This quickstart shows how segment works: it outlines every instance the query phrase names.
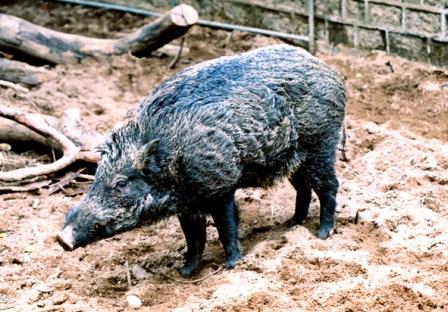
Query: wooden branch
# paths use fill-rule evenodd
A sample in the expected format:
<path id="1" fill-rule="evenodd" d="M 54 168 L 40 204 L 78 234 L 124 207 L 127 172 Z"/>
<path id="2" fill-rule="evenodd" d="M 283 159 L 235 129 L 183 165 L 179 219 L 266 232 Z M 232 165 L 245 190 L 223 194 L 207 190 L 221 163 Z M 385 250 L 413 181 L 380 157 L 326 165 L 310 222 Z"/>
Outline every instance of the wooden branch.
<path id="1" fill-rule="evenodd" d="M 54 63 L 71 63 L 78 62 L 84 58 L 90 56 L 109 55 L 129 53 L 135 54 L 150 53 L 176 38 L 182 36 L 198 19 L 198 13 L 190 6 L 182 4 L 165 13 L 153 22 L 142 27 L 133 33 L 119 39 L 102 39 L 86 37 L 78 35 L 59 32 L 37 25 L 16 17 L 0 13 L 0 47 L 5 47 L 23 52 L 38 58 Z"/>
<path id="2" fill-rule="evenodd" d="M 25 192 L 37 190 L 42 188 L 51 184 L 51 180 L 42 180 L 44 181 L 34 182 L 28 183 L 24 185 L 4 185 L 0 186 L 0 192 Z"/>
<path id="3" fill-rule="evenodd" d="M 28 89 L 17 84 L 9 81 L 0 80 L 0 86 L 12 89 L 20 93 L 26 93 L 29 91 Z"/>
<path id="4" fill-rule="evenodd" d="M 0 105 L 0 115 L 4 118 L 0 120 L 9 119 L 16 123 L 23 125 L 19 129 L 28 135 L 33 138 L 38 138 L 36 141 L 59 149 L 64 154 L 61 158 L 50 164 L 39 165 L 34 167 L 22 168 L 6 172 L 0 172 L 0 180 L 7 181 L 19 181 L 37 176 L 46 175 L 62 170 L 76 161 L 81 160 L 96 163 L 99 157 L 97 153 L 93 151 L 93 146 L 101 141 L 103 137 L 101 135 L 88 131 L 81 127 L 79 111 L 68 110 L 61 125 L 61 131 L 55 128 L 55 118 L 36 114 L 25 113 L 12 108 Z M 69 134 L 65 135 L 61 132 L 65 131 Z M 24 126 L 27 130 L 22 130 Z"/>
<path id="5" fill-rule="evenodd" d="M 32 87 L 40 85 L 43 81 L 51 77 L 53 75 L 50 71 L 43 68 L 35 67 L 21 62 L 10 60 L 4 58 L 0 58 L 0 80 L 8 81 L 14 83 L 19 83 L 27 86 Z M 1 21 L 1 15 L 0 18 L 0 36 L 3 31 Z M 0 38 L 0 45 L 1 47 L 2 38 Z"/>

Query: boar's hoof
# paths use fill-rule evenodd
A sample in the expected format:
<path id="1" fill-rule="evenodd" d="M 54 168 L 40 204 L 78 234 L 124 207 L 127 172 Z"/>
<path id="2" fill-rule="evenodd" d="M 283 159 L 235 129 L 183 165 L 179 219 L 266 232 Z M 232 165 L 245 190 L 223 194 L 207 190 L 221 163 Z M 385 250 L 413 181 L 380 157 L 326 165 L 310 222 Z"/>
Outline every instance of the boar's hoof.
<path id="1" fill-rule="evenodd" d="M 238 254 L 239 255 L 235 255 L 230 258 L 226 259 L 225 265 L 225 269 L 233 269 L 241 258 L 242 257 Z"/>
<path id="2" fill-rule="evenodd" d="M 292 227 L 296 225 L 303 225 L 305 223 L 306 219 L 307 218 L 300 219 L 300 220 L 295 217 L 293 217 L 291 218 L 285 222 L 285 226 L 290 227 Z"/>
<path id="3" fill-rule="evenodd" d="M 334 225 L 326 225 L 324 224 L 320 226 L 318 236 L 320 239 L 324 240 L 334 233 Z"/>
<path id="4" fill-rule="evenodd" d="M 195 274 L 198 270 L 200 266 L 200 263 L 194 262 L 196 263 L 190 263 L 188 262 L 182 267 L 178 269 L 179 274 L 183 277 L 190 277 Z"/>

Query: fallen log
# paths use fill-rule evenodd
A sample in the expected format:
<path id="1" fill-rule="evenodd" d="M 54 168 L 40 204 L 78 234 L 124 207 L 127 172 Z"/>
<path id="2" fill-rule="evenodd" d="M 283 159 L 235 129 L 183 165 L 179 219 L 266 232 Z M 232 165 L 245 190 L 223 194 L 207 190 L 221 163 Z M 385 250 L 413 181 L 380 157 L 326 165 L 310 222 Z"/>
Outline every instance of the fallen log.
<path id="1" fill-rule="evenodd" d="M 37 67 L 29 65 L 24 63 L 3 58 L 0 58 L 0 80 L 9 81 L 9 82 L 22 84 L 30 87 L 34 87 L 40 85 L 44 81 L 50 77 L 51 77 L 52 73 L 48 70 L 42 67 Z M 0 35 L 3 31 L 0 21 Z"/>
<path id="2" fill-rule="evenodd" d="M 0 181 L 20 181 L 31 178 L 55 173 L 80 160 L 92 163 L 98 162 L 99 155 L 93 148 L 103 141 L 103 136 L 97 133 L 88 130 L 82 127 L 78 109 L 67 110 L 61 121 L 54 117 L 38 114 L 26 113 L 13 108 L 0 105 L 0 141 L 17 140 L 29 140 L 53 147 L 64 154 L 61 158 L 50 164 L 45 164 L 32 167 L 22 168 L 4 172 L 0 171 Z"/>
<path id="3" fill-rule="evenodd" d="M 181 4 L 175 7 L 152 22 L 142 27 L 136 31 L 119 39 L 101 39 L 60 32 L 46 28 L 7 14 L 0 14 L 0 47 L 16 50 L 52 63 L 76 63 L 89 56 L 93 57 L 101 55 L 114 55 L 130 53 L 137 55 L 144 53 L 148 54 L 184 34 L 198 19 L 198 15 L 195 9 L 185 4 Z"/>
<path id="4" fill-rule="evenodd" d="M 0 86 L 13 89 L 24 94 L 29 90 L 21 86 L 31 87 L 35 87 L 46 81 L 51 80 L 55 75 L 53 72 L 43 67 L 32 66 L 25 63 L 4 58 L 0 58 Z M 189 54 L 189 49 L 186 47 L 180 48 L 182 47 L 170 44 L 166 44 L 152 53 L 153 55 L 158 56 L 166 55 L 177 59 L 180 52 L 182 56 Z"/>
<path id="5" fill-rule="evenodd" d="M 45 146 L 49 146 L 53 147 L 50 141 L 45 137 L 32 130 L 27 127 L 12 120 L 7 118 L 0 117 L 0 142 L 36 142 L 40 144 Z M 44 118 L 46 121 L 47 119 L 45 116 Z"/>

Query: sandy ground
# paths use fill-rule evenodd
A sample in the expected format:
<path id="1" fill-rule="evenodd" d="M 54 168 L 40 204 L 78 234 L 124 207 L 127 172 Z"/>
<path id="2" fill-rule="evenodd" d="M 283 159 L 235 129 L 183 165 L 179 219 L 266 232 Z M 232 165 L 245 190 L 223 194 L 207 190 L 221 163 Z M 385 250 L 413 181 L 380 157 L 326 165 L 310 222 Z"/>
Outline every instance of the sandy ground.
<path id="1" fill-rule="evenodd" d="M 249 189 L 237 192 L 241 214 L 240 236 L 244 258 L 235 269 L 207 276 L 222 265 L 223 253 L 214 227 L 209 225 L 204 268 L 195 278 L 207 277 L 200 282 L 180 278 L 175 269 L 182 265 L 185 243 L 178 222 L 172 218 L 149 227 L 136 229 L 71 252 L 64 252 L 55 241 L 54 235 L 61 228 L 67 208 L 79 201 L 81 195 L 68 196 L 61 192 L 49 195 L 47 188 L 37 192 L 0 194 L 0 311 L 131 311 L 126 302 L 126 295 L 137 295 L 143 302 L 142 311 L 448 311 L 448 71 L 377 53 L 356 57 L 340 52 L 320 57 L 340 70 L 347 77 L 348 97 L 347 110 L 348 162 L 338 161 L 337 169 L 341 184 L 338 200 L 337 233 L 325 241 L 316 238 L 318 222 L 318 202 L 314 197 L 309 219 L 304 226 L 287 227 L 283 224 L 293 213 L 295 193 L 289 183 L 285 182 L 269 190 Z M 79 107 L 87 127 L 104 132 L 121 119 L 125 113 L 162 80 L 187 65 L 222 55 L 230 54 L 277 42 L 267 38 L 195 28 L 188 34 L 186 42 L 191 52 L 173 69 L 168 69 L 171 58 L 150 57 L 139 59 L 127 55 L 103 60 L 87 60 L 81 64 L 51 67 L 55 77 L 24 96 L 10 89 L 0 88 L 0 101 L 17 108 L 61 116 L 66 108 Z M 35 2 L 0 6 L 0 11 L 8 12 L 55 29 L 98 36 L 116 36 L 145 23 L 141 17 Z M 16 166 L 19 160 L 30 163 L 51 160 L 51 153 L 43 156 L 12 144 L 13 151 L 1 151 L 3 169 Z M 84 185 L 73 185 L 68 190 L 82 192 Z M 132 286 L 127 283 L 127 267 L 131 273 Z"/>

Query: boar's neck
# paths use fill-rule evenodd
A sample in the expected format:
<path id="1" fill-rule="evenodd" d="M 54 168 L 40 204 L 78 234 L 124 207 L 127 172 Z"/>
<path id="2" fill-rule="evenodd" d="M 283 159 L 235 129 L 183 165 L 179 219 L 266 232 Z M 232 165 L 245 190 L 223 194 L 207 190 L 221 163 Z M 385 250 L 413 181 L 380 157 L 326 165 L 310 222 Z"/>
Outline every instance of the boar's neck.
<path id="1" fill-rule="evenodd" d="M 145 206 L 141 213 L 140 218 L 142 224 L 150 224 L 170 216 L 176 214 L 178 209 L 178 196 L 171 192 L 161 192 L 156 194 L 153 198 L 152 202 Z"/>

